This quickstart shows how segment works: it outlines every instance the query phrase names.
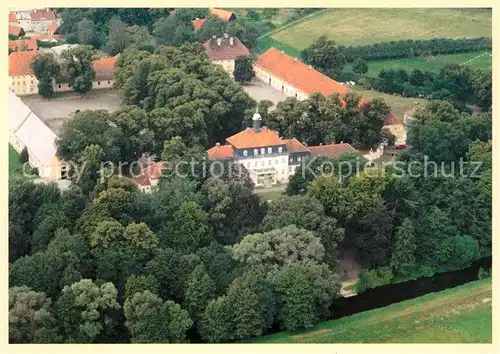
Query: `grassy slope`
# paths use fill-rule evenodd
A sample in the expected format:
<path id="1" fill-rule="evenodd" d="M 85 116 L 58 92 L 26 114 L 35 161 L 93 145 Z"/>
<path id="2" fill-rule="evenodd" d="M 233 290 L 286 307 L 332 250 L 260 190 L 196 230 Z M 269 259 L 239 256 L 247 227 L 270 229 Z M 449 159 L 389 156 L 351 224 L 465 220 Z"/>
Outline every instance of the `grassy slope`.
<path id="1" fill-rule="evenodd" d="M 398 118 L 402 119 L 404 111 L 408 110 L 410 108 L 419 105 L 423 107 L 427 105 L 428 100 L 418 98 L 408 97 L 409 98 L 396 95 L 388 94 L 380 92 L 373 90 L 368 90 L 363 88 L 359 86 L 352 86 L 351 89 L 362 96 L 370 99 L 377 97 L 383 98 L 386 103 L 388 104 L 392 111 Z"/>
<path id="2" fill-rule="evenodd" d="M 15 173 L 15 170 L 18 165 L 20 165 L 20 156 L 13 147 L 9 144 L 9 175 Z"/>
<path id="3" fill-rule="evenodd" d="M 286 28 L 273 34 L 273 38 L 300 50 L 308 46 L 323 34 L 334 40 L 339 44 L 348 44 L 358 45 L 405 39 L 425 39 L 441 37 L 449 38 L 482 36 L 487 37 L 492 37 L 492 23 L 491 12 L 478 9 L 448 9 L 402 8 L 398 9 L 368 8 L 363 9 L 351 8 L 333 9 Z"/>
<path id="4" fill-rule="evenodd" d="M 492 69 L 492 57 L 486 54 L 479 57 L 478 56 L 486 52 L 472 52 L 470 53 L 465 53 L 445 55 L 440 55 L 435 57 L 427 58 L 421 57 L 413 59 L 398 59 L 394 60 L 372 61 L 368 62 L 369 71 L 365 75 L 377 77 L 381 69 L 404 69 L 410 72 L 415 69 L 419 69 L 425 71 L 431 71 L 437 73 L 443 68 L 445 64 L 462 64 L 468 61 L 467 65 L 475 69 Z M 345 70 L 350 70 L 350 64 L 345 66 Z"/>
<path id="5" fill-rule="evenodd" d="M 307 331 L 295 332 L 282 332 L 254 340 L 253 342 L 304 343 L 441 343 L 487 343 L 492 341 L 492 312 L 491 307 L 492 285 L 490 278 L 466 284 L 452 289 L 426 295 L 382 308 L 365 312 L 335 320 L 324 322 Z"/>

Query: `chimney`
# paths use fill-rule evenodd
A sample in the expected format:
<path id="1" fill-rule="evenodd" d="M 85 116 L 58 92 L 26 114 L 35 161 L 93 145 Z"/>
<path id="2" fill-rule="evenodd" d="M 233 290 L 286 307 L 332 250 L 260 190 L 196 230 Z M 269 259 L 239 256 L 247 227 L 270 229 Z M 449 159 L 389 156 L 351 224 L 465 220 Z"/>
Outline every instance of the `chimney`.
<path id="1" fill-rule="evenodd" d="M 232 37 L 229 38 L 230 44 L 230 46 L 233 46 L 234 44 L 234 38 Z"/>
<path id="2" fill-rule="evenodd" d="M 324 143 L 320 143 L 319 146 L 322 146 L 323 144 Z"/>
<path id="3" fill-rule="evenodd" d="M 221 46 L 221 38 L 217 38 L 217 45 L 220 46 Z"/>
<path id="4" fill-rule="evenodd" d="M 262 120 L 260 114 L 259 115 L 257 108 L 252 118 L 253 126 L 253 127 L 256 133 L 259 133 L 261 129 L 261 122 Z"/>
<path id="5" fill-rule="evenodd" d="M 343 144 L 345 142 L 341 141 L 340 144 Z"/>
<path id="6" fill-rule="evenodd" d="M 216 145 L 216 147 L 219 147 L 220 145 L 221 144 L 217 142 Z"/>

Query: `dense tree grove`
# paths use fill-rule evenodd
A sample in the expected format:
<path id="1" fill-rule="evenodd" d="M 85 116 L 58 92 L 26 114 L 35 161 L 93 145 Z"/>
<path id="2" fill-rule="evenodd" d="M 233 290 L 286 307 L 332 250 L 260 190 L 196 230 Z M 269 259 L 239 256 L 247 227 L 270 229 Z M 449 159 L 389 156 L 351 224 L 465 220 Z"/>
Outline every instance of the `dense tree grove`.
<path id="1" fill-rule="evenodd" d="M 467 66 L 463 66 L 455 64 L 451 64 L 446 66 L 437 74 L 415 70 L 408 72 L 402 69 L 396 70 L 391 69 L 387 70 L 381 70 L 377 78 L 369 78 L 365 79 L 365 86 L 369 86 L 381 92 L 400 94 L 407 97 L 423 97 L 440 100 L 446 100 L 451 102 L 460 107 L 467 103 L 477 104 L 481 108 L 487 111 L 492 103 L 491 99 L 492 95 L 492 70 L 472 69 Z"/>
<path id="2" fill-rule="evenodd" d="M 279 103 L 274 111 L 263 113 L 263 123 L 270 128 L 278 130 L 284 138 L 294 138 L 309 145 L 315 145 L 345 142 L 359 148 L 369 148 L 375 146 L 383 140 L 381 129 L 385 118 L 390 109 L 381 99 L 374 99 L 366 104 L 360 103 L 361 96 L 349 93 L 342 97 L 338 95 L 333 95 L 326 97 L 320 94 L 313 94 L 307 99 L 301 101 L 292 97 Z"/>
<path id="3" fill-rule="evenodd" d="M 423 56 L 434 56 L 440 54 L 450 54 L 470 52 L 485 51 L 492 49 L 492 42 L 491 38 L 482 38 L 462 38 L 458 39 L 436 38 L 425 40 L 405 40 L 377 43 L 368 45 L 350 46 L 339 46 L 339 50 L 344 52 L 347 61 L 352 62 L 357 58 L 361 58 L 367 61 L 391 59 L 411 58 Z"/>

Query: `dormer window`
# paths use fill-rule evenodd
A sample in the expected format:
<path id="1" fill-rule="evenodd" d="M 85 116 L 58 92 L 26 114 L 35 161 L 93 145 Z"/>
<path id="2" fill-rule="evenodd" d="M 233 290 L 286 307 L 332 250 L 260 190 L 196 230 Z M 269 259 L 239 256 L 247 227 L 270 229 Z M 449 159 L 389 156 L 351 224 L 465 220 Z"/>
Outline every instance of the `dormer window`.
<path id="1" fill-rule="evenodd" d="M 279 153 L 282 153 L 283 148 L 281 147 L 279 147 L 278 150 Z"/>
<path id="2" fill-rule="evenodd" d="M 264 155 L 265 153 L 265 148 L 261 148 L 261 154 Z"/>
<path id="3" fill-rule="evenodd" d="M 258 155 L 258 149 L 254 149 L 254 155 Z"/>
<path id="4" fill-rule="evenodd" d="M 243 156 L 247 156 L 248 155 L 248 151 L 246 150 L 243 151 Z"/>
<path id="5" fill-rule="evenodd" d="M 272 147 L 269 147 L 268 149 L 268 153 L 271 154 L 272 152 Z"/>

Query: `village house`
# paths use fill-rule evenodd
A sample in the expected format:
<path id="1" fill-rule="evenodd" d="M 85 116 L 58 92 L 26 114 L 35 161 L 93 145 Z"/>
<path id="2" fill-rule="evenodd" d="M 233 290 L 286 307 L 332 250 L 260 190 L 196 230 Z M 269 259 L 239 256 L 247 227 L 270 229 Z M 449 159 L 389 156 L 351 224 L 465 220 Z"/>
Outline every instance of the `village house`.
<path id="1" fill-rule="evenodd" d="M 382 129 L 389 132 L 395 136 L 395 145 L 404 144 L 406 141 L 406 130 L 402 121 L 399 119 L 391 112 L 389 112 L 384 121 Z"/>
<path id="2" fill-rule="evenodd" d="M 209 15 L 214 16 L 216 16 L 224 22 L 230 22 L 236 19 L 236 17 L 233 12 L 221 9 L 214 8 L 210 8 L 209 11 Z M 192 24 L 195 30 L 195 31 L 201 29 L 206 21 L 206 18 L 197 18 L 193 20 L 192 19 Z"/>
<path id="3" fill-rule="evenodd" d="M 9 25 L 9 35 L 11 35 L 17 38 L 25 35 L 25 31 L 21 27 L 13 25 Z"/>
<path id="4" fill-rule="evenodd" d="M 164 165 L 161 161 L 153 164 L 142 169 L 138 177 L 135 177 L 134 180 L 139 190 L 146 193 L 150 193 L 153 187 L 157 186 L 158 182 L 159 182 Z"/>
<path id="5" fill-rule="evenodd" d="M 38 54 L 43 54 L 43 51 L 22 51 L 20 52 L 12 52 L 9 56 L 9 87 L 15 94 L 20 96 L 25 95 L 37 94 L 38 90 L 37 86 L 38 82 L 31 69 L 30 64 L 34 57 Z M 113 76 L 116 69 L 115 65 L 119 55 L 114 57 L 98 59 L 91 62 L 96 73 L 96 77 L 92 84 L 93 89 L 113 88 L 114 80 Z M 54 92 L 72 91 L 71 86 L 65 77 L 58 77 L 54 83 Z"/>
<path id="6" fill-rule="evenodd" d="M 50 128 L 23 103 L 19 97 L 9 90 L 8 95 L 8 110 L 7 115 L 9 135 L 9 142 L 15 150 L 19 153 L 26 147 L 28 152 L 30 166 L 38 169 L 38 174 L 42 179 L 51 180 L 62 180 L 67 179 L 68 166 L 60 161 L 56 154 L 56 143 L 57 137 Z"/>
<path id="7" fill-rule="evenodd" d="M 17 95 L 25 95 L 36 94 L 38 91 L 37 86 L 38 82 L 31 69 L 30 64 L 33 59 L 37 54 L 43 53 L 39 51 L 19 51 L 17 52 L 12 52 L 9 56 L 9 78 L 8 85 L 10 90 Z"/>
<path id="8" fill-rule="evenodd" d="M 244 46 L 238 38 L 226 35 L 218 38 L 214 36 L 204 43 L 206 50 L 208 56 L 213 63 L 220 66 L 232 76 L 235 68 L 235 59 L 240 56 L 250 55 L 250 51 Z"/>
<path id="9" fill-rule="evenodd" d="M 92 65 L 96 73 L 96 77 L 92 83 L 92 89 L 97 89 L 112 88 L 115 81 L 113 76 L 116 69 L 116 64 L 118 57 L 118 55 L 114 57 L 98 59 L 93 61 Z M 67 78 L 60 77 L 56 80 L 54 90 L 56 92 L 63 92 L 72 90 L 71 85 L 67 82 Z"/>
<path id="10" fill-rule="evenodd" d="M 24 40 L 9 40 L 9 50 L 12 51 L 37 51 L 38 49 L 38 43 L 36 39 L 28 39 Z"/>
<path id="11" fill-rule="evenodd" d="M 42 9 L 13 9 L 9 14 L 9 24 L 21 27 L 27 32 L 47 32 L 52 27 L 60 25 L 60 20 L 57 16 L 54 11 L 48 8 Z"/>

